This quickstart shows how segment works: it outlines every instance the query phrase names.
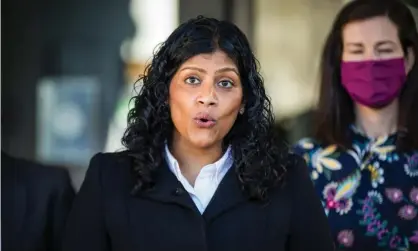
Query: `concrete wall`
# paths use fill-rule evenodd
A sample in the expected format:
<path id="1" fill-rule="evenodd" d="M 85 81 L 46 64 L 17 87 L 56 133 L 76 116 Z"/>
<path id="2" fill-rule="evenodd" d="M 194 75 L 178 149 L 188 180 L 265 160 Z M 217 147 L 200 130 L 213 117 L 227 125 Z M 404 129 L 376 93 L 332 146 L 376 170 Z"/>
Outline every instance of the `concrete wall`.
<path id="1" fill-rule="evenodd" d="M 258 0 L 254 2 L 255 12 L 254 43 L 257 56 L 259 58 L 268 91 L 272 98 L 277 119 L 296 115 L 307 110 L 315 103 L 317 88 L 318 59 L 324 39 L 337 12 L 342 7 L 342 2 L 327 0 Z"/>

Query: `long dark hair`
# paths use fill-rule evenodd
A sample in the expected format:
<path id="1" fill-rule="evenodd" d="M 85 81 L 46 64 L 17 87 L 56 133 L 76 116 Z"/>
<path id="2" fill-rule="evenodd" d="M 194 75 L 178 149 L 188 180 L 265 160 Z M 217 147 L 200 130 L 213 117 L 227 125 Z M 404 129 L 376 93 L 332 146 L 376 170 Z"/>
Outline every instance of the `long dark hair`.
<path id="1" fill-rule="evenodd" d="M 340 77 L 340 65 L 343 47 L 342 36 L 342 32 L 345 25 L 351 22 L 364 20 L 375 17 L 382 16 L 386 16 L 397 26 L 399 36 L 405 55 L 407 55 L 407 49 L 411 48 L 416 58 L 418 54 L 418 36 L 415 23 L 412 15 L 407 6 L 398 0 L 356 0 L 347 4 L 336 17 L 330 32 L 326 40 L 322 55 L 320 72 L 321 76 L 321 85 L 318 109 L 316 113 L 316 119 L 315 138 L 325 144 L 336 144 L 348 148 L 351 144 L 351 140 L 347 131 L 350 125 L 354 123 L 355 117 L 353 103 L 351 99 L 341 84 Z M 408 133 L 399 133 L 397 143 L 398 149 L 405 150 L 418 149 L 418 66 L 415 59 L 414 65 L 408 75 L 407 81 L 400 97 L 400 108 L 399 113 L 398 128 L 403 129 Z"/>
<path id="2" fill-rule="evenodd" d="M 221 50 L 234 60 L 238 68 L 243 86 L 243 94 L 245 102 L 245 114 L 239 115 L 232 128 L 224 140 L 224 145 L 231 145 L 237 175 L 243 188 L 251 198 L 265 199 L 269 189 L 278 183 L 285 171 L 286 151 L 279 149 L 274 131 L 274 120 L 270 101 L 265 92 L 263 80 L 259 73 L 258 63 L 253 54 L 246 36 L 233 24 L 228 22 L 200 16 L 179 26 L 158 49 L 154 55 L 152 62 L 147 68 L 144 75 L 139 78 L 143 83 L 143 87 L 138 95 L 133 99 L 135 105 L 130 111 L 128 117 L 128 127 L 123 137 L 122 142 L 127 148 L 134 160 L 133 170 L 136 176 L 136 184 L 133 190 L 134 193 L 151 188 L 154 183 L 153 175 L 157 169 L 161 168 L 164 160 L 163 151 L 166 140 L 170 140 L 174 126 L 171 119 L 167 101 L 169 97 L 169 85 L 172 78 L 183 62 L 196 55 L 204 53 L 212 53 L 217 50 Z"/>

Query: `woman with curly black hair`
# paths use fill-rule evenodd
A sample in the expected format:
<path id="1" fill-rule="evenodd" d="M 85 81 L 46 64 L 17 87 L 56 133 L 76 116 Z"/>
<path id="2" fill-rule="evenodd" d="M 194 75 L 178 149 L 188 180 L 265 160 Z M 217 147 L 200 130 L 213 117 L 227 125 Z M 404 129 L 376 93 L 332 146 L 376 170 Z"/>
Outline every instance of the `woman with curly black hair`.
<path id="1" fill-rule="evenodd" d="M 327 251 L 333 249 L 326 218 L 308 175 L 304 161 L 279 148 L 274 133 L 274 124 L 270 101 L 266 94 L 256 61 L 245 35 L 234 24 L 210 18 L 198 17 L 179 26 L 159 48 L 141 80 L 143 84 L 142 90 L 134 99 L 134 106 L 128 117 L 128 127 L 122 141 L 128 150 L 118 153 L 98 154 L 92 158 L 85 180 L 77 197 L 69 219 L 64 251 L 98 250 L 197 250 L 238 250 L 275 250 L 316 250 Z"/>

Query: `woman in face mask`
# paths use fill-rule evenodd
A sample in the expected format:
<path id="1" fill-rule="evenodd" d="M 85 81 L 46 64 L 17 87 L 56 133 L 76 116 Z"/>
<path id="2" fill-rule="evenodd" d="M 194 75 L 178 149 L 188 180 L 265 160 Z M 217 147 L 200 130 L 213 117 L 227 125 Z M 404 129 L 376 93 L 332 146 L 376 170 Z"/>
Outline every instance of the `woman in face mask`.
<path id="1" fill-rule="evenodd" d="M 311 178 L 314 182 L 330 223 L 338 250 L 418 250 L 418 67 L 416 63 L 416 57 L 418 50 L 418 37 L 414 20 L 408 8 L 398 0 L 358 0 L 351 2 L 343 8 L 336 18 L 323 50 L 321 66 L 321 90 L 314 135 L 312 139 L 303 139 L 295 146 L 295 151 L 304 157 L 311 169 Z"/>

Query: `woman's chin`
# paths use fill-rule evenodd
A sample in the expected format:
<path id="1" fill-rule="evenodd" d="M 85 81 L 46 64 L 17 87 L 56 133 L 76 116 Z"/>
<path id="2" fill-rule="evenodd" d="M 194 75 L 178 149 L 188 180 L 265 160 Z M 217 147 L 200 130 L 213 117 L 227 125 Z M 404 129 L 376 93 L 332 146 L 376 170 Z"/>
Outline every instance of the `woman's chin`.
<path id="1" fill-rule="evenodd" d="M 213 138 L 211 137 L 203 138 L 204 137 L 196 139 L 191 140 L 192 145 L 199 149 L 208 149 L 219 146 L 222 145 Z"/>
<path id="2" fill-rule="evenodd" d="M 211 141 L 201 141 L 197 142 L 194 142 L 193 144 L 196 148 L 201 149 L 209 149 L 213 147 L 214 147 L 215 144 Z"/>

